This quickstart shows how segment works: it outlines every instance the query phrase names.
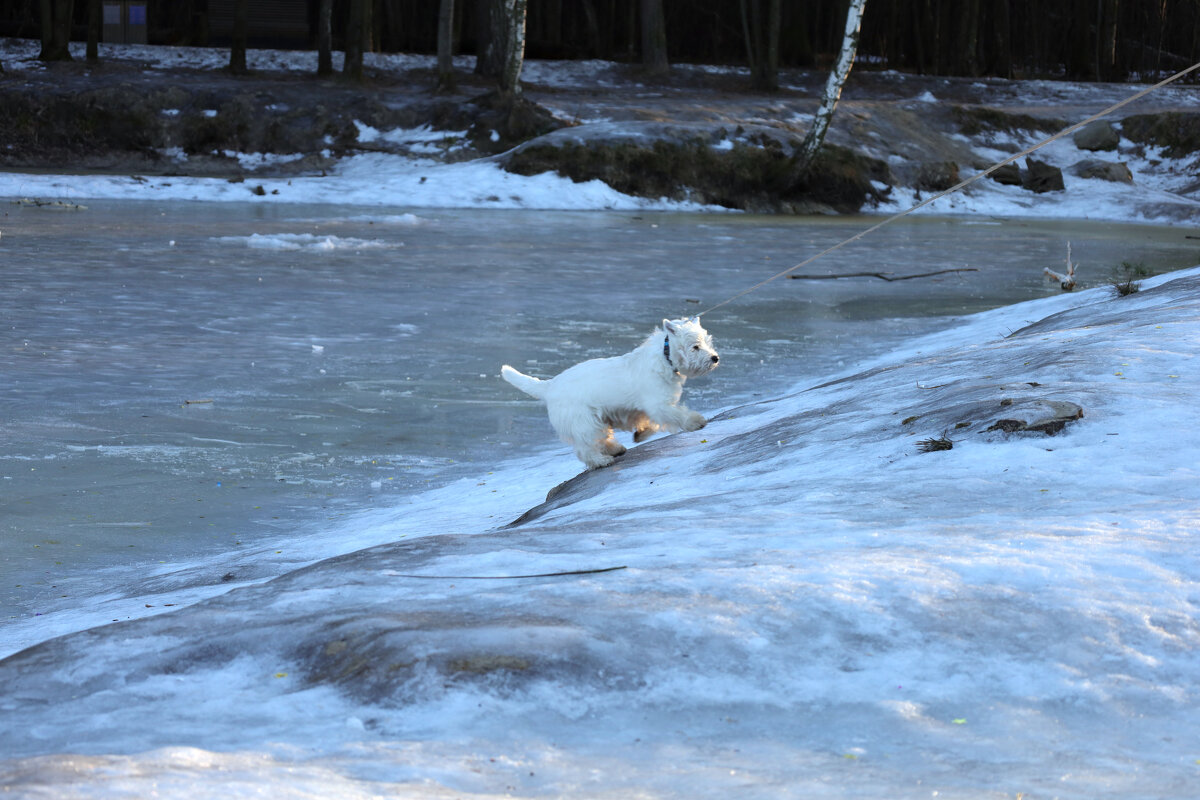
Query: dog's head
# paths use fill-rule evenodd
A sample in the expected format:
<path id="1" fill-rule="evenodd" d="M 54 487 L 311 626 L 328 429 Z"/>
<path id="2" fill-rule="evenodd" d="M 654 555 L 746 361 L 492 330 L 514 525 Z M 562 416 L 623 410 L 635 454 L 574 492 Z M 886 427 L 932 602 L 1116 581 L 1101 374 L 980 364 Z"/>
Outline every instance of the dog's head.
<path id="1" fill-rule="evenodd" d="M 696 377 L 710 372 L 718 365 L 719 356 L 713 347 L 712 338 L 699 323 L 698 318 L 663 320 L 662 328 L 667 338 L 667 344 L 669 351 L 669 360 L 678 372 L 687 377 Z"/>

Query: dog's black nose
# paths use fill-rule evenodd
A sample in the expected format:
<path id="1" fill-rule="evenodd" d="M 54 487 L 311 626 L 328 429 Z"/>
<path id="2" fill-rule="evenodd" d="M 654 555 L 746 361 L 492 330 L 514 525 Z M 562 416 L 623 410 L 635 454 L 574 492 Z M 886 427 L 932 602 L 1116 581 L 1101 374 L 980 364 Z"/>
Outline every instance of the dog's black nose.
<path id="1" fill-rule="evenodd" d="M 719 356 L 714 354 L 711 358 L 711 362 L 715 363 L 719 362 Z"/>

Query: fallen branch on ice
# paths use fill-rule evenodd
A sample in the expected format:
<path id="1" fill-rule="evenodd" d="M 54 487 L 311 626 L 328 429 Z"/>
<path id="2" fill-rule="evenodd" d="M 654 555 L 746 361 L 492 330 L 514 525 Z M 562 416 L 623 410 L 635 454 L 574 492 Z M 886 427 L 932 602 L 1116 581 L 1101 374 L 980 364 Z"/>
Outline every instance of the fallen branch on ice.
<path id="1" fill-rule="evenodd" d="M 624 565 L 612 567 L 536 574 L 484 576 L 472 575 L 427 575 L 391 573 L 390 577 L 421 579 L 454 580 L 495 580 L 541 578 L 558 577 L 604 573 L 627 569 Z"/>
<path id="2" fill-rule="evenodd" d="M 978 268 L 956 268 L 916 274 L 895 276 L 888 273 L 870 272 L 861 272 L 832 275 L 789 275 L 790 279 L 811 280 L 821 280 L 860 277 L 873 277 L 888 281 L 897 281 L 928 277 L 949 273 L 968 272 L 978 272 Z"/>

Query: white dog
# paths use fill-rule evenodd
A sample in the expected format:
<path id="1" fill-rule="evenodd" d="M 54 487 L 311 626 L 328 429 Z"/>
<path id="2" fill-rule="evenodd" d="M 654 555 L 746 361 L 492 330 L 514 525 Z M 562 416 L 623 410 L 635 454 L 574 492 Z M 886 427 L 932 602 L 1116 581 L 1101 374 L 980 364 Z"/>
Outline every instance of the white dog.
<path id="1" fill-rule="evenodd" d="M 704 427 L 708 420 L 680 403 L 684 380 L 706 374 L 717 366 L 719 359 L 711 339 L 697 319 L 663 320 L 662 329 L 654 331 L 641 346 L 621 356 L 584 361 L 545 381 L 522 374 L 510 366 L 502 366 L 501 376 L 513 386 L 546 403 L 550 422 L 561 439 L 572 446 L 580 460 L 590 468 L 606 467 L 627 450 L 613 438 L 613 428 L 634 432 L 635 442 L 663 428 L 669 431 L 693 431 Z"/>

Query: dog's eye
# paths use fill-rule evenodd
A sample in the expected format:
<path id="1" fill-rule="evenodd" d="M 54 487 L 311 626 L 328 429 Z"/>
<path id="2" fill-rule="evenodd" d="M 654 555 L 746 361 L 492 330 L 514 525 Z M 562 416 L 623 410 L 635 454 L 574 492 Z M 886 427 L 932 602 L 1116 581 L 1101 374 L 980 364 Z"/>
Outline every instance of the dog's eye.
<path id="1" fill-rule="evenodd" d="M 698 351 L 700 348 L 700 346 L 698 345 L 694 345 L 692 349 L 694 351 Z"/>

